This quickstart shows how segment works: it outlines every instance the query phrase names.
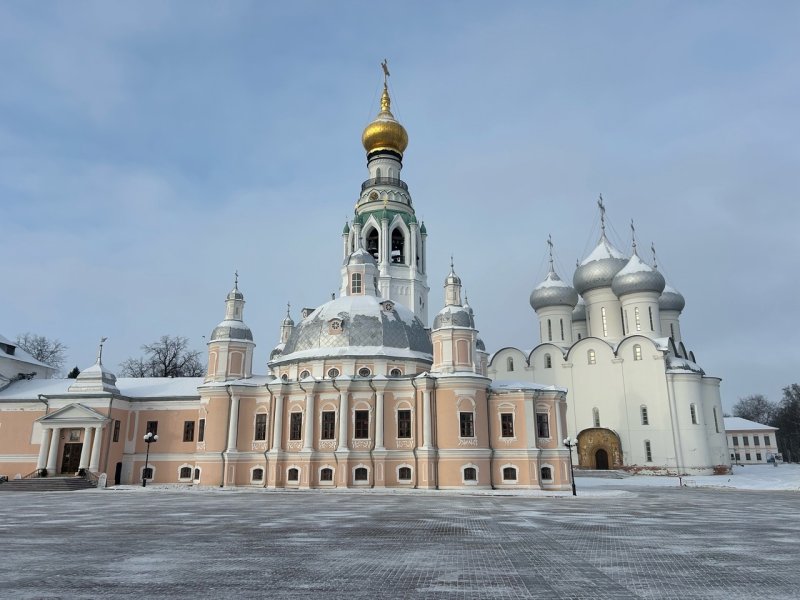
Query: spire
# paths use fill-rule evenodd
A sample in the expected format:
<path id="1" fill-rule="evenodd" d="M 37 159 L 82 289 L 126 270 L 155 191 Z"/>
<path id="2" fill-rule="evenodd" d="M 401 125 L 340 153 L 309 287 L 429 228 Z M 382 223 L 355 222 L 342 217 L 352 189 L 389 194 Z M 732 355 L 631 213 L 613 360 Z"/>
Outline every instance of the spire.
<path id="1" fill-rule="evenodd" d="M 600 210 L 601 228 L 601 238 L 606 238 L 606 228 L 605 217 L 606 209 L 603 201 L 602 194 L 599 195 L 598 203 L 597 203 Z"/>
<path id="2" fill-rule="evenodd" d="M 631 219 L 630 228 L 631 228 L 632 240 L 632 248 L 633 254 L 638 256 L 637 248 L 636 235 L 635 227 L 633 219 Z"/>
<path id="3" fill-rule="evenodd" d="M 108 338 L 106 337 L 102 337 L 99 343 L 99 345 L 96 363 L 99 365 L 102 365 L 102 358 L 103 346 L 105 342 L 106 342 Z"/>
<path id="4" fill-rule="evenodd" d="M 551 235 L 548 233 L 547 246 L 548 244 L 549 262 L 549 270 L 552 274 L 554 271 L 553 244 Z"/>
<path id="5" fill-rule="evenodd" d="M 656 250 L 655 247 L 654 242 L 651 242 L 651 251 L 653 259 L 653 267 L 656 271 L 658 269 L 657 258 Z"/>
<path id="6" fill-rule="evenodd" d="M 287 307 L 286 316 L 283 320 L 281 324 L 280 331 L 280 343 L 285 344 L 288 340 L 293 330 L 295 324 L 293 320 L 290 315 L 290 311 L 291 305 L 287 301 Z"/>
<path id="7" fill-rule="evenodd" d="M 386 112 L 390 113 L 390 108 L 391 102 L 390 97 L 388 91 L 388 78 L 390 74 L 388 70 L 388 63 L 386 58 L 381 64 L 384 75 L 384 87 L 381 99 L 381 112 Z"/>

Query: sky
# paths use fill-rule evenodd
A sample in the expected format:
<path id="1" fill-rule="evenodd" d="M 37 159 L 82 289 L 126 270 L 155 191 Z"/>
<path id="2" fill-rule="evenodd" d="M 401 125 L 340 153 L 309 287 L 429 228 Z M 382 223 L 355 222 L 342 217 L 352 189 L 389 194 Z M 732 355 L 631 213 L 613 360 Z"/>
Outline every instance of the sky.
<path id="1" fill-rule="evenodd" d="M 800 187 L 800 4 L 793 2 L 455 2 L 38 2 L 11 1 L 0 3 L 0 231 L 2 235 L 0 333 L 10 338 L 27 331 L 59 339 L 68 346 L 67 368 L 92 365 L 100 337 L 107 337 L 103 362 L 112 368 L 164 334 L 185 336 L 198 351 L 224 314 L 224 299 L 238 269 L 247 322 L 256 340 L 255 371 L 263 374 L 288 301 L 295 307 L 320 305 L 339 287 L 342 228 L 368 175 L 360 134 L 379 109 L 383 58 L 389 62 L 393 112 L 410 134 L 402 173 L 428 231 L 430 307 L 443 305 L 443 283 L 452 253 L 489 352 L 511 345 L 528 349 L 538 344 L 538 324 L 527 297 L 547 271 L 547 235 L 554 238 L 557 271 L 570 281 L 576 260 L 588 254 L 598 238 L 597 196 L 603 194 L 614 244 L 630 252 L 630 220 L 635 220 L 640 249 L 656 242 L 661 272 L 688 300 L 682 318 L 683 339 L 707 373 L 722 378 L 723 405 L 757 392 L 778 401 L 782 387 L 800 381 L 798 334 Z"/>

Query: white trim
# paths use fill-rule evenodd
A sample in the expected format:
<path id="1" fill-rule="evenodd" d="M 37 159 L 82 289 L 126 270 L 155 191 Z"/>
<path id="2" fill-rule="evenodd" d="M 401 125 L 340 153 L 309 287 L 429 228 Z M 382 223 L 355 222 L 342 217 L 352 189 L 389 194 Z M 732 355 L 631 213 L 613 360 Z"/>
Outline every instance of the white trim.
<path id="1" fill-rule="evenodd" d="M 361 463 L 353 466 L 352 471 L 352 480 L 354 486 L 368 486 L 370 481 L 370 475 L 371 471 L 368 465 Z M 355 475 L 357 469 L 364 468 L 367 472 L 367 478 L 364 480 L 357 480 Z"/>
<path id="2" fill-rule="evenodd" d="M 318 481 L 319 485 L 324 486 L 334 486 L 336 479 L 336 470 L 334 466 L 329 464 L 323 464 L 318 469 Z M 330 469 L 332 473 L 331 474 L 331 480 L 327 481 L 322 479 L 321 474 L 324 469 Z"/>
<path id="3" fill-rule="evenodd" d="M 514 484 L 518 483 L 520 468 L 515 464 L 507 463 L 500 466 L 501 481 L 505 484 Z M 506 479 L 503 471 L 507 468 L 513 468 L 516 475 L 514 479 Z"/>
<path id="4" fill-rule="evenodd" d="M 148 462 L 146 466 L 142 465 L 140 468 L 139 478 L 138 481 L 141 482 L 143 481 L 143 473 L 145 468 L 151 469 L 152 477 L 146 479 L 148 482 L 152 482 L 155 480 L 156 468 L 152 462 Z"/>
<path id="5" fill-rule="evenodd" d="M 302 470 L 300 466 L 293 464 L 291 464 L 286 466 L 285 473 L 285 477 L 286 485 L 299 485 L 301 480 Z M 292 469 L 296 469 L 298 475 L 296 480 L 289 480 L 289 471 Z"/>
<path id="6" fill-rule="evenodd" d="M 555 469 L 553 465 L 549 463 L 544 463 L 539 465 L 538 475 L 540 482 L 553 482 L 554 480 Z M 542 471 L 545 468 L 549 468 L 551 475 L 549 479 L 543 478 Z"/>
<path id="7" fill-rule="evenodd" d="M 260 465 L 255 465 L 250 468 L 250 483 L 254 485 L 262 485 L 266 478 L 267 474 L 267 470 L 265 465 L 258 464 Z M 254 479 L 254 471 L 258 469 L 262 470 L 262 478 L 258 480 Z"/>
<path id="8" fill-rule="evenodd" d="M 479 477 L 479 468 L 477 464 L 472 463 L 468 463 L 462 465 L 460 469 L 462 477 L 462 484 L 471 486 L 478 485 Z M 468 468 L 474 468 L 476 476 L 474 480 L 465 480 L 465 470 Z"/>
<path id="9" fill-rule="evenodd" d="M 194 465 L 188 463 L 184 463 L 178 467 L 178 481 L 184 483 L 189 483 L 193 480 L 194 470 Z M 190 475 L 188 478 L 180 476 L 180 471 L 185 468 L 190 468 Z"/>
<path id="10" fill-rule="evenodd" d="M 396 476 L 396 480 L 399 485 L 411 485 L 413 481 L 414 475 L 414 469 L 412 465 L 407 463 L 404 463 L 397 465 L 395 470 Z M 410 468 L 410 476 L 407 480 L 405 479 L 400 479 L 399 472 L 401 468 Z"/>

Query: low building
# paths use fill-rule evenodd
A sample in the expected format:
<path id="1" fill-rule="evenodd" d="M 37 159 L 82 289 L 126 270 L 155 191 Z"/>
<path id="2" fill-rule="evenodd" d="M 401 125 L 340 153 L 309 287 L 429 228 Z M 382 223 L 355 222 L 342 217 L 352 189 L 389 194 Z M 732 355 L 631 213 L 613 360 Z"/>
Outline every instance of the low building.
<path id="1" fill-rule="evenodd" d="M 727 435 L 730 458 L 732 462 L 743 464 L 765 464 L 776 458 L 781 462 L 782 458 L 778 451 L 776 439 L 778 428 L 737 417 L 724 417 L 724 424 Z"/>
<path id="2" fill-rule="evenodd" d="M 0 335 L 0 390 L 7 386 L 12 382 L 23 379 L 45 379 L 55 375 L 56 369 L 37 360 L 15 343 Z"/>

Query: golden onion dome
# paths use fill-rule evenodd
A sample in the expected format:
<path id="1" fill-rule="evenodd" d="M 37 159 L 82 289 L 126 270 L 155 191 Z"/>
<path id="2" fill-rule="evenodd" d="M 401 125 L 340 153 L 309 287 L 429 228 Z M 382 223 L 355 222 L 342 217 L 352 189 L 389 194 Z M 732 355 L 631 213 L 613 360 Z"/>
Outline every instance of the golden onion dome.
<path id="1" fill-rule="evenodd" d="M 377 117 L 365 129 L 362 135 L 362 143 L 368 154 L 381 150 L 391 150 L 402 155 L 408 144 L 408 136 L 406 130 L 394 117 L 390 110 L 390 98 L 385 84 L 381 100 L 381 110 Z"/>

